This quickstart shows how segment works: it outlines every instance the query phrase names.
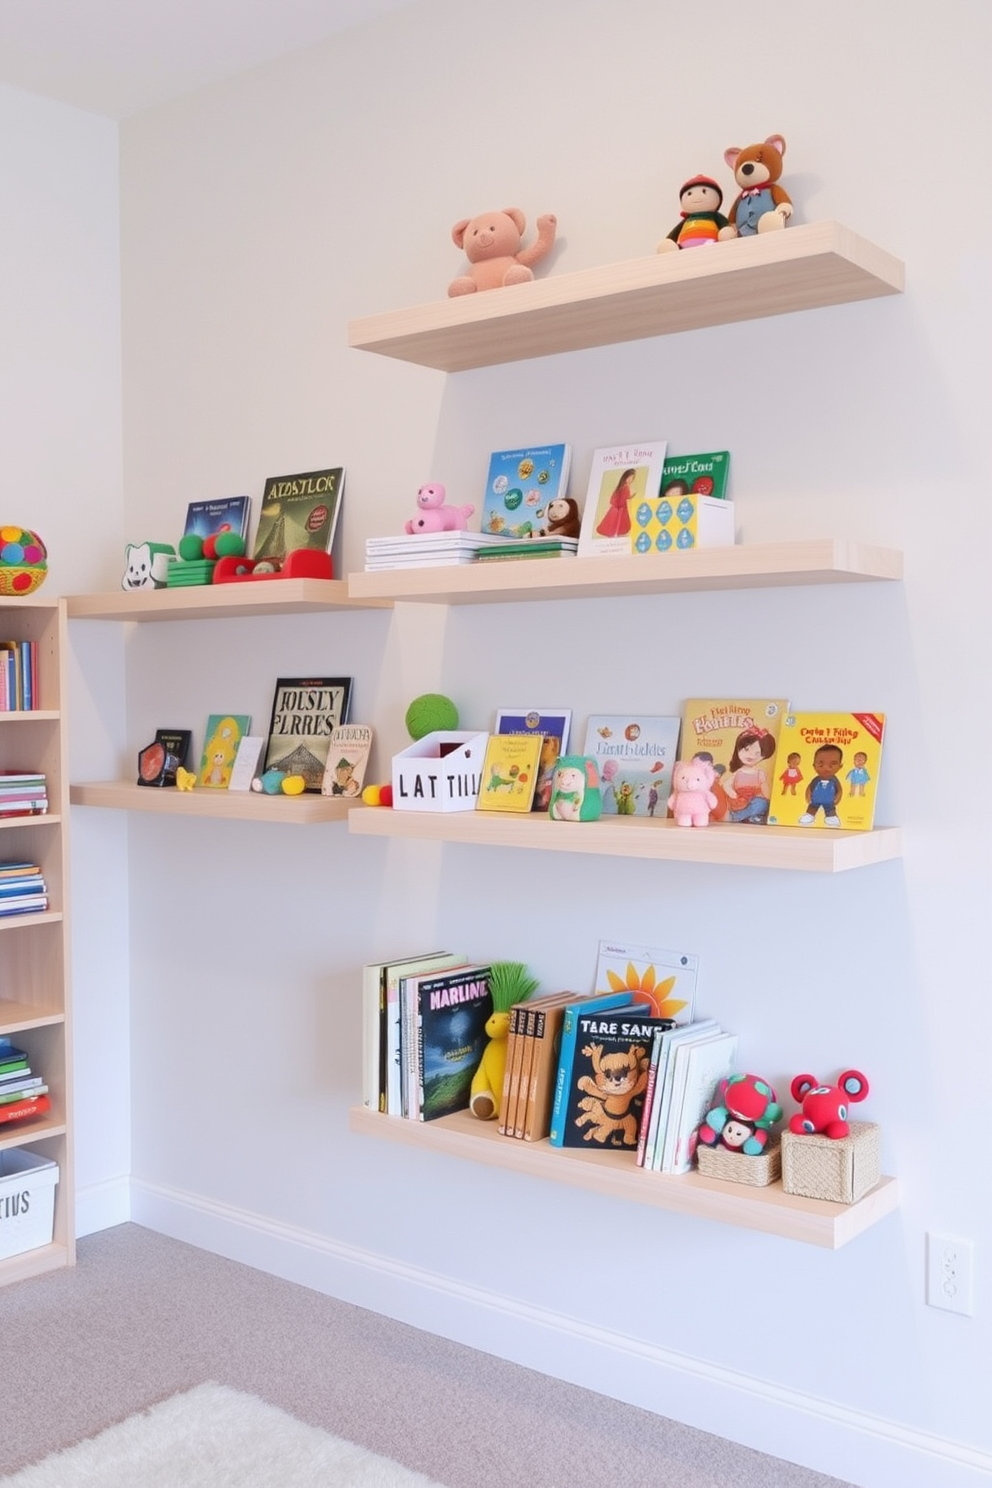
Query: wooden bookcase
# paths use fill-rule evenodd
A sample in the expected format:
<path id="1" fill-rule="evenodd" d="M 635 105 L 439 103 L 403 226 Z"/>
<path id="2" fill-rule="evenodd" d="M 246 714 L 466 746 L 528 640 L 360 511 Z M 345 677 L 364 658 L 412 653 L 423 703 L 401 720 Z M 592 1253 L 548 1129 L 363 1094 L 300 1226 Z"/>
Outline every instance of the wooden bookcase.
<path id="1" fill-rule="evenodd" d="M 356 320 L 348 327 L 351 347 L 451 372 L 900 293 L 905 271 L 898 260 L 835 223 L 818 223 L 720 245 L 712 250 L 663 255 Z M 459 605 L 900 580 L 903 564 L 899 552 L 867 544 L 820 540 L 615 559 L 577 559 L 351 574 L 348 591 L 355 599 Z M 887 1176 L 856 1205 L 843 1205 L 788 1196 L 777 1183 L 763 1190 L 724 1183 L 695 1172 L 679 1176 L 645 1173 L 617 1155 L 560 1150 L 500 1137 L 494 1126 L 462 1113 L 430 1124 L 388 1117 L 361 1105 L 349 1112 L 352 1131 L 622 1198 L 834 1248 L 890 1213 L 898 1205 L 898 1183 Z M 408 813 L 370 808 L 349 815 L 350 833 L 745 867 L 838 872 L 900 856 L 900 830 L 806 834 L 780 827 L 744 833 L 727 826 L 689 832 L 663 821 L 611 819 L 576 825 L 471 813 Z"/>
<path id="2" fill-rule="evenodd" d="M 50 907 L 47 912 L 0 919 L 0 1030 L 28 1053 L 33 1073 L 45 1077 L 52 1109 L 40 1117 L 0 1126 L 0 1149 L 27 1148 L 59 1163 L 59 1179 L 55 1192 L 54 1229 L 52 1243 L 0 1260 L 0 1285 L 73 1264 L 75 1257 L 74 1196 L 71 1085 L 71 1017 L 68 882 L 68 788 L 64 715 L 65 681 L 65 602 L 42 604 L 29 600 L 0 600 L 0 639 L 30 640 L 38 644 L 39 707 L 30 711 L 0 713 L 0 762 L 5 770 L 39 770 L 47 777 L 48 814 L 26 819 L 0 818 L 0 859 L 37 861 L 46 881 Z"/>

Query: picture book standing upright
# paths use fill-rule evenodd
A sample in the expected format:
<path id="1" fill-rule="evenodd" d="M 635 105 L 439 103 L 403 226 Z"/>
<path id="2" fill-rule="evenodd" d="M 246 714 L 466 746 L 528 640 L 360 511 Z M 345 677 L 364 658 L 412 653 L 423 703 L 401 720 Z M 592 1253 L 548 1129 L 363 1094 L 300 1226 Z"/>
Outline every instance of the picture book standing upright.
<path id="1" fill-rule="evenodd" d="M 648 1079 L 649 1060 L 656 1030 L 674 1027 L 672 1020 L 651 1015 L 646 1004 L 639 1002 L 620 1009 L 577 1013 L 575 1052 L 565 1099 L 561 1146 L 636 1151 Z"/>
<path id="2" fill-rule="evenodd" d="M 227 789 L 241 740 L 250 730 L 250 715 L 226 715 L 214 714 L 208 718 L 197 783 L 203 787 Z"/>
<path id="3" fill-rule="evenodd" d="M 692 698 L 684 703 L 679 758 L 685 761 L 697 756 L 709 758 L 718 776 L 712 787 L 718 803 L 711 813 L 710 821 L 761 825 L 767 822 L 771 796 L 774 759 L 781 723 L 787 709 L 787 699 L 725 697 L 719 698 Z"/>
<path id="4" fill-rule="evenodd" d="M 277 769 L 292 775 L 303 775 L 307 791 L 322 792 L 332 734 L 340 724 L 346 722 L 351 695 L 352 679 L 343 677 L 278 678 L 275 686 L 271 719 L 263 766 L 264 770 Z"/>
<path id="5" fill-rule="evenodd" d="M 788 714 L 783 722 L 773 769 L 773 794 L 769 821 L 774 824 L 812 828 L 844 828 L 850 830 L 870 830 L 873 824 L 885 723 L 883 713 L 807 712 Z"/>
<path id="6" fill-rule="evenodd" d="M 594 452 L 582 517 L 578 552 L 580 556 L 631 556 L 631 532 L 630 501 L 635 500 L 654 499 L 659 491 L 667 441 L 654 441 L 598 449 Z"/>
<path id="7" fill-rule="evenodd" d="M 339 518 L 344 484 L 344 471 L 341 466 L 329 469 L 267 478 L 263 492 L 253 553 L 254 560 L 272 565 L 278 571 L 291 551 L 307 549 L 330 553 Z"/>
<path id="8" fill-rule="evenodd" d="M 588 720 L 583 753 L 597 759 L 602 785 L 602 809 L 604 815 L 612 814 L 663 819 L 667 813 L 667 804 L 672 784 L 672 768 L 677 757 L 680 722 L 679 716 L 592 715 Z"/>
<path id="9" fill-rule="evenodd" d="M 513 450 L 496 451 L 491 454 L 479 527 L 483 533 L 506 538 L 525 540 L 560 529 L 564 524 L 566 511 L 577 510 L 566 500 L 570 461 L 570 447 L 566 443 Z M 570 530 L 570 535 L 577 538 L 578 532 Z"/>
<path id="10" fill-rule="evenodd" d="M 571 709 L 523 709 L 501 708 L 496 713 L 495 733 L 499 735 L 522 734 L 541 737 L 542 741 L 532 810 L 546 813 L 550 804 L 554 765 L 559 756 L 567 752 L 571 715 Z"/>

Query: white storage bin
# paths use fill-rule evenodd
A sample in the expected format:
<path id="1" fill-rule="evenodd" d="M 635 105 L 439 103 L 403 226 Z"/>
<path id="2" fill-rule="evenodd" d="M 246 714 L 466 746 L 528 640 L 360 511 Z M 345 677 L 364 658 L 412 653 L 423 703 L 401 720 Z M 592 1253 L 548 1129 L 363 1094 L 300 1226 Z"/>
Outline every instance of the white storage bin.
<path id="1" fill-rule="evenodd" d="M 12 1148 L 0 1151 L 0 1260 L 51 1243 L 53 1237 L 55 1186 L 59 1180 L 58 1163 L 25 1149 Z"/>

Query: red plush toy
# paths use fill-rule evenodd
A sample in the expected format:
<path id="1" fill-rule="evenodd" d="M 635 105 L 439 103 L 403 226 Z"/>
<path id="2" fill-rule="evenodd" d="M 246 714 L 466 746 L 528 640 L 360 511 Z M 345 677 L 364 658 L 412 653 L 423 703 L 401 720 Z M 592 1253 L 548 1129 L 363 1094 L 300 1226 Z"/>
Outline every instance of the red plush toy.
<path id="1" fill-rule="evenodd" d="M 840 1139 L 849 1136 L 850 1128 L 847 1118 L 850 1104 L 859 1103 L 867 1098 L 869 1091 L 868 1081 L 860 1071 L 852 1069 L 841 1072 L 835 1086 L 821 1085 L 815 1076 L 807 1074 L 796 1075 L 791 1084 L 790 1091 L 793 1099 L 801 1104 L 801 1111 L 791 1118 L 789 1124 L 790 1131 L 797 1134 L 820 1134 L 833 1139 Z"/>

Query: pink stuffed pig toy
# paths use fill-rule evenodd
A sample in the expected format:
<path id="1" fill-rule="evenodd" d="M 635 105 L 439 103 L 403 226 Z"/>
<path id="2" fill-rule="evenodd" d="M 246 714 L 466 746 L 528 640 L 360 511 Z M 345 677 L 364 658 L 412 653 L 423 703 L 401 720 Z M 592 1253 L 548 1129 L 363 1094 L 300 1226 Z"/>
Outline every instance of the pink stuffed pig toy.
<path id="1" fill-rule="evenodd" d="M 459 221 L 452 229 L 452 240 L 469 258 L 470 270 L 449 284 L 448 296 L 453 297 L 529 281 L 534 278 L 531 266 L 550 253 L 555 239 L 558 218 L 548 213 L 537 219 L 537 238 L 527 249 L 521 247 L 526 220 L 520 208 L 511 207 Z"/>
<path id="2" fill-rule="evenodd" d="M 405 532 L 409 534 L 421 534 L 445 531 L 465 530 L 468 518 L 475 510 L 471 504 L 456 507 L 446 505 L 445 487 L 439 483 L 427 483 L 420 487 L 417 497 L 418 514 L 405 523 Z"/>
<path id="3" fill-rule="evenodd" d="M 673 770 L 673 789 L 667 804 L 678 825 L 704 827 L 709 824 L 710 813 L 719 803 L 711 788 L 715 779 L 714 767 L 710 761 L 696 758 L 677 762 Z"/>

